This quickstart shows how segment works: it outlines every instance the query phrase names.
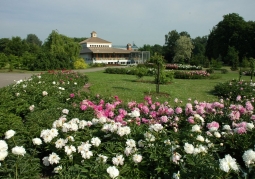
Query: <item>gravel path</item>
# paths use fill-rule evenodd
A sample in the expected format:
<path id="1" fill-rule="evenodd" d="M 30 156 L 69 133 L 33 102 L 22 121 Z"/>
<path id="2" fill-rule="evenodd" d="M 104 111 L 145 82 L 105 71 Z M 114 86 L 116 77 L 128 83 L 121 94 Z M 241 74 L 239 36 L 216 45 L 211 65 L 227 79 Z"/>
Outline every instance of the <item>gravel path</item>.
<path id="1" fill-rule="evenodd" d="M 4 87 L 11 84 L 16 83 L 14 82 L 22 79 L 26 79 L 30 78 L 33 74 L 37 74 L 35 73 L 17 73 L 11 72 L 8 72 L 4 73 L 0 73 L 0 88 Z M 89 72 L 101 71 L 105 69 L 107 67 L 99 67 L 95 68 L 92 68 L 80 70 L 73 70 L 76 71 L 84 73 Z M 122 68 L 126 66 L 124 66 L 114 66 L 114 68 Z"/>

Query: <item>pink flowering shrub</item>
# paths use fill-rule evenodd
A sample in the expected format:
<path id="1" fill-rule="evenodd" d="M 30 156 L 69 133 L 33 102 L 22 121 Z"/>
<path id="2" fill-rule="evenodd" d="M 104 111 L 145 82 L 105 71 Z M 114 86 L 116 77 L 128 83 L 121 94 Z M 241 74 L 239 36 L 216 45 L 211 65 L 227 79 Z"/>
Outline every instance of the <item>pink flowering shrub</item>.
<path id="1" fill-rule="evenodd" d="M 205 71 L 175 71 L 174 76 L 174 78 L 179 79 L 202 79 L 207 78 L 211 75 Z"/>

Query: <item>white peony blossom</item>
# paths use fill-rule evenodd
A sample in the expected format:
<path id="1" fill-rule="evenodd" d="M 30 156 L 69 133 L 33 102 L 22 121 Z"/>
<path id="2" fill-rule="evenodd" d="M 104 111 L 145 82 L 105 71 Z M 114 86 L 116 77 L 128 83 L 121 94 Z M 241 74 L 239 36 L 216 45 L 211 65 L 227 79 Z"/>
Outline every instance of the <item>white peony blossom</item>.
<path id="1" fill-rule="evenodd" d="M 36 145 L 41 145 L 42 144 L 42 140 L 39 138 L 36 138 L 32 139 L 33 144 Z"/>
<path id="2" fill-rule="evenodd" d="M 222 159 L 219 159 L 220 164 L 218 165 L 220 165 L 220 169 L 226 172 L 229 172 L 231 170 L 238 171 L 239 169 L 239 168 L 236 162 L 236 159 L 233 158 L 228 154 L 224 156 L 226 157 Z"/>
<path id="3" fill-rule="evenodd" d="M 216 131 L 215 133 L 214 131 L 214 135 L 216 138 L 220 138 L 221 136 L 221 134 L 220 133 Z"/>
<path id="4" fill-rule="evenodd" d="M 186 143 L 185 142 L 184 148 L 185 152 L 189 154 L 193 154 L 194 150 L 194 146 L 192 144 Z"/>
<path id="5" fill-rule="evenodd" d="M 53 163 L 58 164 L 60 160 L 60 158 L 56 153 L 52 152 L 53 153 L 49 155 L 48 160 L 51 165 L 55 164 Z"/>
<path id="6" fill-rule="evenodd" d="M 173 174 L 173 179 L 180 179 L 180 172 L 178 170 L 178 172 Z"/>
<path id="7" fill-rule="evenodd" d="M 26 154 L 25 148 L 22 146 L 17 146 L 13 148 L 12 149 L 12 153 L 16 155 L 20 155 L 24 156 L 24 154 Z"/>
<path id="8" fill-rule="evenodd" d="M 127 139 L 126 144 L 127 146 L 133 148 L 131 147 L 136 147 L 136 143 L 135 140 L 131 139 Z"/>
<path id="9" fill-rule="evenodd" d="M 128 113 L 129 116 L 133 118 L 140 117 L 140 110 L 137 108 L 136 108 L 130 113 Z"/>
<path id="10" fill-rule="evenodd" d="M 81 151 L 82 158 L 87 159 L 91 159 L 89 158 L 93 156 L 93 155 L 92 151 Z"/>
<path id="11" fill-rule="evenodd" d="M 94 146 L 98 147 L 101 143 L 101 140 L 97 137 L 93 137 L 91 140 L 91 144 Z"/>
<path id="12" fill-rule="evenodd" d="M 163 128 L 162 124 L 152 124 L 154 125 L 150 125 L 149 130 L 152 131 L 158 132 L 162 130 Z"/>
<path id="13" fill-rule="evenodd" d="M 113 157 L 112 160 L 113 164 L 117 166 L 119 165 L 123 165 L 124 164 L 124 160 L 123 155 L 116 155 L 116 157 Z"/>
<path id="14" fill-rule="evenodd" d="M 155 136 L 148 132 L 147 131 L 144 135 L 144 136 L 146 140 L 151 142 L 155 141 Z"/>
<path id="15" fill-rule="evenodd" d="M 0 151 L 0 161 L 4 161 L 4 160 L 8 155 L 8 151 Z"/>
<path id="16" fill-rule="evenodd" d="M 199 135 L 198 135 L 196 139 L 197 140 L 201 142 L 204 142 L 205 140 L 203 136 Z"/>
<path id="17" fill-rule="evenodd" d="M 42 94 L 43 96 L 47 96 L 48 94 L 48 92 L 47 91 L 43 91 Z"/>
<path id="18" fill-rule="evenodd" d="M 62 170 L 62 166 L 61 165 L 56 167 L 55 167 L 53 171 L 55 173 L 59 173 L 60 170 Z"/>
<path id="19" fill-rule="evenodd" d="M 192 126 L 192 127 L 191 131 L 194 132 L 201 132 L 201 126 L 197 125 L 196 125 Z"/>
<path id="20" fill-rule="evenodd" d="M 0 152 L 3 152 L 8 150 L 8 146 L 5 140 L 0 140 Z"/>
<path id="21" fill-rule="evenodd" d="M 109 167 L 107 168 L 107 172 L 112 179 L 113 177 L 113 179 L 117 177 L 118 175 L 119 177 L 119 170 L 114 166 Z"/>
<path id="22" fill-rule="evenodd" d="M 244 162 L 245 162 L 245 164 L 248 168 L 255 163 L 255 151 L 251 150 L 253 149 L 248 149 L 250 150 L 245 151 L 242 157 Z"/>
<path id="23" fill-rule="evenodd" d="M 43 160 L 43 164 L 46 166 L 49 166 L 50 164 L 48 159 L 50 158 L 47 156 L 42 159 Z"/>
<path id="24" fill-rule="evenodd" d="M 9 130 L 5 132 L 5 139 L 9 139 L 14 136 L 16 132 L 13 130 Z"/>
<path id="25" fill-rule="evenodd" d="M 57 148 L 61 148 L 65 146 L 66 142 L 67 141 L 61 138 L 59 139 L 55 142 L 55 147 Z"/>
<path id="26" fill-rule="evenodd" d="M 140 163 L 142 160 L 142 155 L 138 154 L 134 154 L 133 157 L 133 161 L 136 163 Z"/>
<path id="27" fill-rule="evenodd" d="M 172 160 L 175 164 L 179 164 L 179 160 L 181 159 L 181 155 L 177 152 L 174 152 L 172 156 Z"/>
<path id="28" fill-rule="evenodd" d="M 108 158 L 109 157 L 99 154 L 97 158 L 97 161 L 104 163 L 106 163 L 106 162 Z"/>
<path id="29" fill-rule="evenodd" d="M 251 131 L 254 127 L 254 124 L 252 123 L 247 123 L 246 126 L 247 130 Z"/>
<path id="30" fill-rule="evenodd" d="M 69 112 L 69 110 L 67 109 L 63 109 L 62 112 L 64 114 L 68 114 Z"/>
<path id="31" fill-rule="evenodd" d="M 227 130 L 227 131 L 231 130 L 231 129 L 230 125 L 224 125 L 223 128 L 223 130 Z"/>
<path id="32" fill-rule="evenodd" d="M 65 151 L 68 156 L 72 154 L 74 152 L 76 152 L 76 148 L 72 145 L 68 146 L 63 147 L 65 148 Z"/>

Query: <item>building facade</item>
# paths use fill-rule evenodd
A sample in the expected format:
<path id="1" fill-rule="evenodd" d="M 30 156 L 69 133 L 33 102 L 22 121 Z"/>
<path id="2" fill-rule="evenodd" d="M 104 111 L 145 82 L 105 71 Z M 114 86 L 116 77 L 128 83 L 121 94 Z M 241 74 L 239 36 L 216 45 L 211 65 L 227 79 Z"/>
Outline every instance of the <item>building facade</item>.
<path id="1" fill-rule="evenodd" d="M 136 49 L 132 49 L 132 45 L 129 42 L 124 49 L 122 45 L 121 48 L 119 48 L 113 47 L 111 42 L 105 40 L 98 37 L 97 38 L 97 34 L 95 31 L 91 32 L 91 37 L 81 42 L 80 43 L 81 47 L 80 56 L 84 59 L 86 63 L 90 64 L 91 63 L 98 63 L 113 64 L 126 65 L 135 63 L 137 64 L 145 61 L 145 59 L 143 60 L 136 60 L 130 57 L 135 56 L 142 56 L 140 55 L 134 55 L 134 53 L 136 54 L 140 53 L 137 47 L 133 45 Z"/>

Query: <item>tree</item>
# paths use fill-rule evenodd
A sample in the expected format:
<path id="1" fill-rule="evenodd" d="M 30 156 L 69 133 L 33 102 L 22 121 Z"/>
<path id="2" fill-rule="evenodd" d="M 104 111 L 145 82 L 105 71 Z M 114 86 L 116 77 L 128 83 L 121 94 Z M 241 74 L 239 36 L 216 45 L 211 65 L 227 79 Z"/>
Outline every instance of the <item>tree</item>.
<path id="1" fill-rule="evenodd" d="M 80 45 L 72 39 L 66 36 L 62 35 L 55 31 L 52 31 L 52 32 L 47 39 L 43 46 L 44 53 L 50 53 L 50 55 L 45 55 L 52 57 L 52 62 L 53 66 L 51 66 L 51 69 L 72 69 L 75 61 L 79 56 L 80 50 Z"/>
<path id="2" fill-rule="evenodd" d="M 0 52 L 4 52 L 6 47 L 10 40 L 9 38 L 3 38 L 1 39 L 0 40 Z"/>
<path id="3" fill-rule="evenodd" d="M 178 63 L 182 63 L 187 62 L 188 64 L 191 57 L 192 51 L 192 50 L 194 47 L 190 38 L 186 36 L 180 36 L 180 37 L 176 42 L 175 54 L 174 58 L 174 62 Z"/>
<path id="4" fill-rule="evenodd" d="M 231 70 L 236 71 L 234 70 L 238 70 L 239 64 L 238 50 L 237 52 L 235 48 L 230 46 L 228 49 L 228 52 L 225 58 L 225 59 L 231 63 Z"/>
<path id="5" fill-rule="evenodd" d="M 255 27 L 255 23 L 253 22 L 246 22 L 242 17 L 235 13 L 231 13 L 233 14 L 228 14 L 223 16 L 223 20 L 219 22 L 216 26 L 214 26 L 208 37 L 208 41 L 206 47 L 206 55 L 209 59 L 213 58 L 217 58 L 220 54 L 222 57 L 222 59 L 225 64 L 231 64 L 231 61 L 228 61 L 226 57 L 228 50 L 229 46 L 234 47 L 238 52 L 239 59 L 242 60 L 245 56 L 249 57 L 253 57 L 255 54 L 254 55 L 254 50 L 252 49 L 252 45 L 254 45 L 255 33 L 254 34 Z"/>
<path id="6" fill-rule="evenodd" d="M 163 83 L 163 84 L 166 83 L 167 79 L 166 80 L 165 65 L 165 61 L 163 56 L 156 53 L 151 57 L 150 61 L 154 63 L 155 71 L 156 69 L 155 78 L 156 88 L 156 92 L 159 93 L 159 85 Z"/>
<path id="7" fill-rule="evenodd" d="M 28 34 L 26 40 L 27 43 L 29 44 L 33 44 L 39 46 L 43 45 L 42 44 L 42 41 L 34 34 Z"/>
<path id="8" fill-rule="evenodd" d="M 13 55 L 19 57 L 21 57 L 24 52 L 27 51 L 28 51 L 29 47 L 26 41 L 21 39 L 21 38 L 17 36 L 18 37 L 12 37 L 12 38 L 6 45 L 5 50 L 4 48 L 4 53 L 7 55 Z"/>
<path id="9" fill-rule="evenodd" d="M 8 59 L 6 55 L 4 53 L 0 52 L 0 69 L 1 69 L 7 65 Z"/>
<path id="10" fill-rule="evenodd" d="M 176 42 L 179 38 L 180 37 L 179 33 L 175 30 L 173 30 L 166 35 L 165 36 L 165 43 L 164 50 L 163 54 L 167 62 L 172 62 L 173 59 L 175 54 L 175 46 Z"/>

